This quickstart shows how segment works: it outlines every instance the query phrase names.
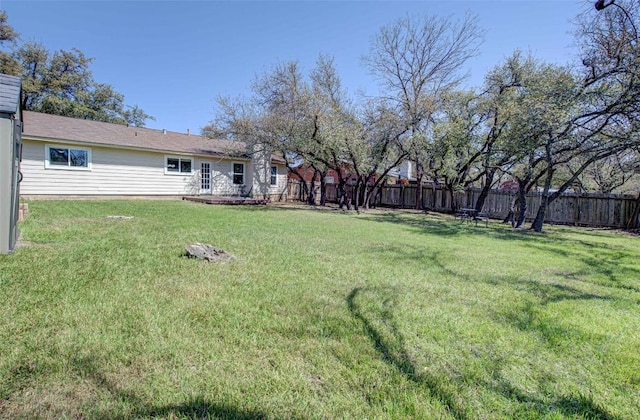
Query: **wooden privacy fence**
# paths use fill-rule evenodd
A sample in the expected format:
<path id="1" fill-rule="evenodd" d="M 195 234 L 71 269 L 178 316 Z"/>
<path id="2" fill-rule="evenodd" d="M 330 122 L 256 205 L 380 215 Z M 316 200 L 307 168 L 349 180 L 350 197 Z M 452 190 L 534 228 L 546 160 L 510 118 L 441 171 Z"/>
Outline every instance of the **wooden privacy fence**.
<path id="1" fill-rule="evenodd" d="M 608 194 L 587 194 L 565 193 L 548 206 L 544 222 L 552 223 L 599 227 L 625 228 L 633 215 L 636 205 L 636 199 L 631 196 Z M 469 189 L 455 192 L 452 198 L 449 192 L 436 187 L 424 186 L 422 197 L 423 208 L 433 211 L 448 213 L 452 211 L 451 199 L 455 200 L 456 208 L 474 207 L 481 189 Z M 383 185 L 371 202 L 372 206 L 403 208 L 416 208 L 416 185 Z M 482 211 L 492 218 L 506 218 L 516 193 L 492 190 L 486 199 Z M 527 195 L 527 207 L 526 218 L 529 222 L 534 219 L 542 198 L 541 193 L 533 192 Z M 293 200 L 307 200 L 299 182 L 289 182 L 289 197 Z M 327 185 L 327 202 L 337 202 L 337 186 Z M 353 196 L 352 186 L 347 186 L 347 194 Z M 319 190 L 317 192 L 316 203 L 320 202 Z"/>

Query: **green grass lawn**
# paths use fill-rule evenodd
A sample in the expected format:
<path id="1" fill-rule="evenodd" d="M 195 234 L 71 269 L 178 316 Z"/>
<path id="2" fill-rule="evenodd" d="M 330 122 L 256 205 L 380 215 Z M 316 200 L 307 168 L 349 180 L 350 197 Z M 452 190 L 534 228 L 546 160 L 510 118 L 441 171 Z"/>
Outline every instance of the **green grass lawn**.
<path id="1" fill-rule="evenodd" d="M 545 235 L 512 230 L 494 221 L 487 227 L 462 224 L 450 217 L 377 211 L 362 214 L 267 207 L 223 207 L 176 201 L 31 201 L 29 218 L 20 225 L 26 246 L 0 258 L 0 418 L 65 417 L 104 418 L 434 418 L 449 419 L 538 418 L 640 419 L 640 240 L 620 233 L 548 226 Z M 235 262 L 212 264 L 182 257 L 185 244 L 207 242 L 236 255 Z M 108 220 L 107 215 L 135 216 L 133 220 Z"/>

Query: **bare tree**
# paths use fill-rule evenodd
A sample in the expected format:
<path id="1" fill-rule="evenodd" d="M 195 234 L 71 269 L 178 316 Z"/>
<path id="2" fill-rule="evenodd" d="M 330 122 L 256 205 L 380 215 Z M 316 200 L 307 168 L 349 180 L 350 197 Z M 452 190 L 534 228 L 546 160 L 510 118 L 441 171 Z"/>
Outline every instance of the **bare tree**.
<path id="1" fill-rule="evenodd" d="M 424 168 L 427 130 L 432 121 L 432 116 L 441 104 L 441 95 L 449 89 L 458 85 L 466 76 L 460 71 L 466 61 L 477 54 L 484 33 L 478 26 L 476 17 L 468 14 L 461 20 L 435 16 L 414 17 L 408 16 L 382 28 L 372 42 L 369 54 L 364 60 L 370 71 L 380 83 L 384 100 L 395 105 L 396 112 L 400 115 L 407 128 L 405 147 L 409 157 L 416 165 L 417 190 L 416 205 L 421 208 L 422 181 L 424 176 Z"/>
<path id="2" fill-rule="evenodd" d="M 203 134 L 227 137 L 245 141 L 253 149 L 260 147 L 280 154 L 286 161 L 289 172 L 298 177 L 309 204 L 315 205 L 316 182 L 320 185 L 322 205 L 326 197 L 326 186 L 324 179 L 329 168 L 335 170 L 339 178 L 339 184 L 344 189 L 346 178 L 343 169 L 349 158 L 345 146 L 351 144 L 354 137 L 354 118 L 349 109 L 347 98 L 341 87 L 339 78 L 330 57 L 321 55 L 314 68 L 306 78 L 296 61 L 280 63 L 256 78 L 252 86 L 253 95 L 247 99 L 218 98 L 218 111 L 213 122 L 203 129 Z M 293 164 L 291 157 L 304 160 L 304 168 L 310 168 L 315 172 L 310 181 L 306 179 L 300 166 Z"/>

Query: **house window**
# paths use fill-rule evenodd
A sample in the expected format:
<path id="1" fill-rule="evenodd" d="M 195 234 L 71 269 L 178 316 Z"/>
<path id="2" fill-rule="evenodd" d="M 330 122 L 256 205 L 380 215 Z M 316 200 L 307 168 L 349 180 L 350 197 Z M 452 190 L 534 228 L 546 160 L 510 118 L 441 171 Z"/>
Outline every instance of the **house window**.
<path id="1" fill-rule="evenodd" d="M 46 145 L 46 149 L 45 168 L 50 169 L 62 169 L 85 170 L 91 170 L 91 149 L 86 148 L 52 145 Z"/>
<path id="2" fill-rule="evenodd" d="M 244 164 L 242 163 L 233 163 L 233 177 L 232 175 L 233 184 L 238 185 L 244 184 Z"/>
<path id="3" fill-rule="evenodd" d="M 165 174 L 182 174 L 186 173 L 188 174 L 192 173 L 192 158 L 171 157 L 167 156 L 165 159 Z"/>
<path id="4" fill-rule="evenodd" d="M 277 185 L 277 167 L 275 166 L 271 166 L 270 171 L 270 184 L 273 185 Z"/>

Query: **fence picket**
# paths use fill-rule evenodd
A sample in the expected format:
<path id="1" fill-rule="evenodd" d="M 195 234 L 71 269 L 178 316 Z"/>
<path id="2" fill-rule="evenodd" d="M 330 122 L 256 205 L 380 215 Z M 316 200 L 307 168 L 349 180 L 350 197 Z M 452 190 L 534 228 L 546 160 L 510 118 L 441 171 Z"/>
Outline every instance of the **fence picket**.
<path id="1" fill-rule="evenodd" d="M 631 196 L 608 194 L 588 194 L 566 193 L 549 205 L 545 219 L 547 223 L 567 224 L 584 226 L 599 227 L 624 228 L 632 217 L 636 204 L 636 199 Z M 415 208 L 416 185 L 382 185 L 376 198 L 375 205 L 384 207 L 407 208 Z M 503 219 L 507 216 L 515 193 L 492 190 L 486 199 L 483 211 L 493 218 Z M 434 186 L 424 186 L 423 191 L 423 200 L 428 210 L 439 212 L 451 212 L 451 195 L 446 191 Z M 479 189 L 470 188 L 464 191 L 458 191 L 454 193 L 454 199 L 458 208 L 473 207 L 480 193 Z M 542 200 L 541 193 L 530 192 L 527 196 L 527 204 L 526 221 L 532 221 Z M 293 200 L 306 200 L 299 182 L 290 180 L 288 187 L 288 197 Z M 327 190 L 327 202 L 337 202 L 337 188 L 329 186 Z M 348 185 L 347 194 L 353 194 L 352 188 Z"/>

